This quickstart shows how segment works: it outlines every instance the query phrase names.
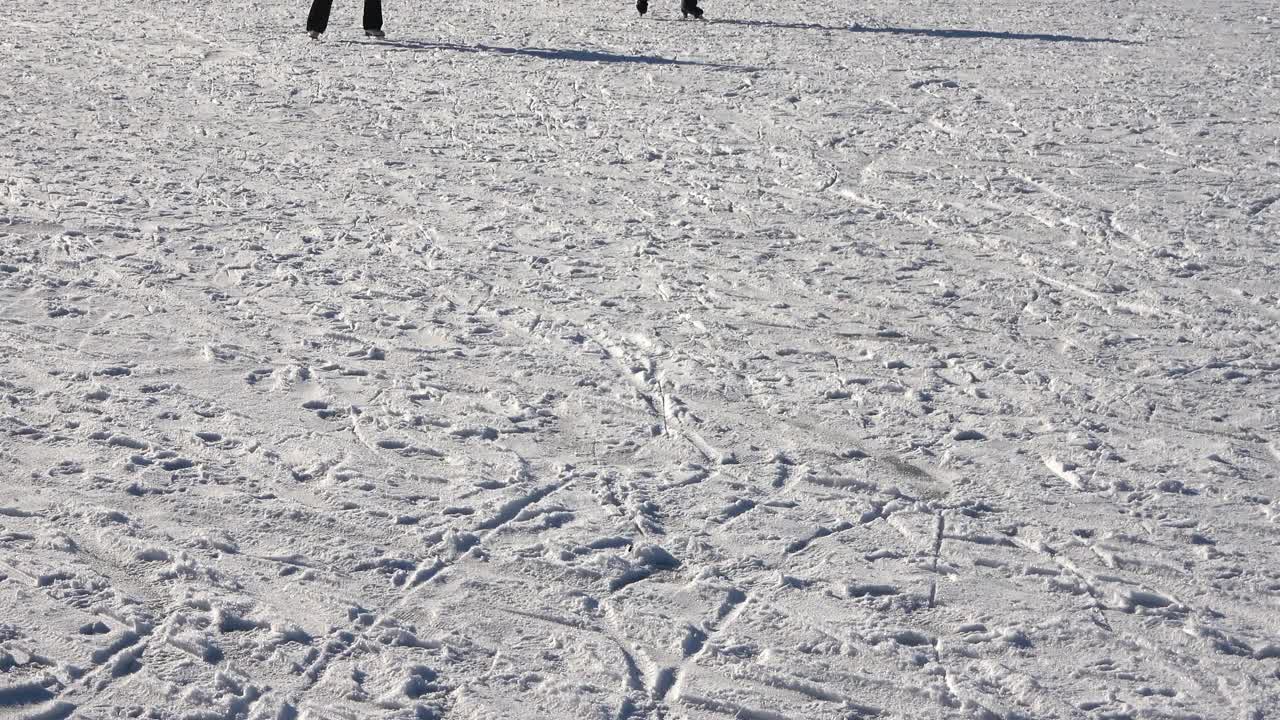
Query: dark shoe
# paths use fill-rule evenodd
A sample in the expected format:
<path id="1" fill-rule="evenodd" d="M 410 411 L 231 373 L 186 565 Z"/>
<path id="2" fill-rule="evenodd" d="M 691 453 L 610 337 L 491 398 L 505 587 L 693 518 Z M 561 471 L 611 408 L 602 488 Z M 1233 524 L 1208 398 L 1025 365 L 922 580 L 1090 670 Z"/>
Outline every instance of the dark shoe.
<path id="1" fill-rule="evenodd" d="M 384 31 L 380 29 L 365 29 L 365 33 L 367 37 L 371 37 L 380 39 L 384 39 L 386 36 Z"/>
<path id="2" fill-rule="evenodd" d="M 696 20 L 700 20 L 703 16 L 703 10 L 697 6 L 697 0 L 682 0 L 681 9 L 683 17 L 687 19 L 690 15 Z"/>
<path id="3" fill-rule="evenodd" d="M 636 4 L 636 8 L 641 16 L 645 15 L 648 9 L 648 0 L 637 0 Z"/>

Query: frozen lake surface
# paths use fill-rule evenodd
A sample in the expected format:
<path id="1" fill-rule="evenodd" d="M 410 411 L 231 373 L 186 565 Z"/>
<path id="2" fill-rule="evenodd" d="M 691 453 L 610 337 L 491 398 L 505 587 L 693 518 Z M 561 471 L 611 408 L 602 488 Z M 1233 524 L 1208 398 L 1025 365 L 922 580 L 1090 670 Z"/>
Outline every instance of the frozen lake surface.
<path id="1" fill-rule="evenodd" d="M 679 21 L 678 0 L 655 0 L 645 19 L 629 3 L 388 3 L 385 43 L 364 38 L 356 2 L 339 2 L 322 42 L 304 35 L 305 2 L 11 2 L 0 25 L 0 558 L 0 715 L 17 718 L 795 720 L 865 718 L 1276 718 L 1280 696 L 1280 9 L 1266 0 L 702 2 L 710 22 Z"/>

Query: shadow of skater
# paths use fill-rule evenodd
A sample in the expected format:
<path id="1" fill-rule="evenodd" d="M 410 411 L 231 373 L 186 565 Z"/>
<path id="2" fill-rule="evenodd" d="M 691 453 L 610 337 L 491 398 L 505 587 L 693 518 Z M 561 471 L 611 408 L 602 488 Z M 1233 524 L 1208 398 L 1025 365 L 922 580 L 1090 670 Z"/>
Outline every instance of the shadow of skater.
<path id="1" fill-rule="evenodd" d="M 752 27 L 823 31 L 836 31 L 856 33 L 872 33 L 950 39 L 987 39 L 1021 41 L 1061 42 L 1078 43 L 1102 43 L 1128 45 L 1141 44 L 1135 41 L 1110 38 L 1074 36 L 1070 35 L 1037 33 L 1024 33 L 963 29 L 946 29 L 879 27 L 857 25 L 841 26 L 831 26 L 809 23 L 786 23 L 758 20 L 717 19 L 709 21 L 713 24 L 728 24 Z"/>
<path id="2" fill-rule="evenodd" d="M 529 57 L 547 60 L 611 63 L 624 63 L 665 66 L 692 66 L 721 70 L 744 71 L 761 71 L 766 68 L 725 64 L 642 55 L 630 55 L 580 49 L 532 48 L 521 48 L 481 45 L 466 45 L 409 40 L 399 40 L 375 42 L 354 40 L 351 44 L 368 45 L 382 47 L 392 51 L 444 51 Z"/>

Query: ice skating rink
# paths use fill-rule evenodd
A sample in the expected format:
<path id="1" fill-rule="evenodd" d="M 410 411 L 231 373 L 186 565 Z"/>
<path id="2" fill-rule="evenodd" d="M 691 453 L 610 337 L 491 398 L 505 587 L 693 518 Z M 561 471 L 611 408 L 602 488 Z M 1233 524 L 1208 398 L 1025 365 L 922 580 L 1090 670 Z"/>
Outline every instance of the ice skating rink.
<path id="1" fill-rule="evenodd" d="M 678 0 L 654 0 L 645 19 L 628 2 L 387 2 L 386 43 L 363 37 L 358 3 L 339 1 L 322 42 L 305 37 L 306 2 L 56 1 L 6 5 L 0 44 L 0 716 L 17 718 L 602 720 L 1091 719 L 1266 720 L 1280 709 L 1280 8 L 1262 1 L 703 0 L 709 22 L 680 22 Z"/>

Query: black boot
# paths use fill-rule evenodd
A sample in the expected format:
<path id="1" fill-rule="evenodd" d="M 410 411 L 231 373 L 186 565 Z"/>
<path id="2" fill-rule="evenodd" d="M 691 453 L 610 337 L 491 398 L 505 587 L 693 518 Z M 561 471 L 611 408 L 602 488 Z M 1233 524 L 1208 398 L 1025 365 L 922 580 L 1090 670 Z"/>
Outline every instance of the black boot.
<path id="1" fill-rule="evenodd" d="M 648 0 L 637 0 L 636 4 L 636 8 L 641 16 L 645 15 L 648 9 Z"/>
<path id="2" fill-rule="evenodd" d="M 690 16 L 697 20 L 703 19 L 703 10 L 697 6 L 698 0 L 682 0 L 681 9 L 683 17 L 687 19 Z"/>

